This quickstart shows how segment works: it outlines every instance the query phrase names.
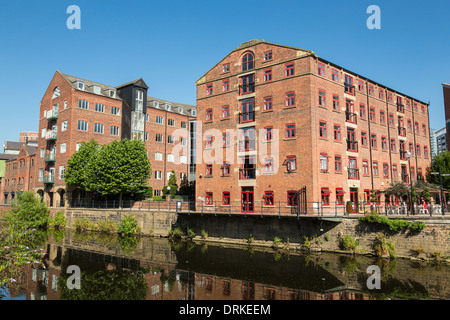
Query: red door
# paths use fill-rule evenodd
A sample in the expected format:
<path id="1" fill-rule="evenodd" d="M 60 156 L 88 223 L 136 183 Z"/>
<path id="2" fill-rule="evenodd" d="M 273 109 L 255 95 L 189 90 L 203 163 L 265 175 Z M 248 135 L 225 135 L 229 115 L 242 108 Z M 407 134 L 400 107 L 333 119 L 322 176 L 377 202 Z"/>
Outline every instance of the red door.
<path id="1" fill-rule="evenodd" d="M 245 213 L 253 213 L 254 211 L 254 194 L 253 187 L 242 187 L 241 196 L 241 200 L 242 212 Z"/>

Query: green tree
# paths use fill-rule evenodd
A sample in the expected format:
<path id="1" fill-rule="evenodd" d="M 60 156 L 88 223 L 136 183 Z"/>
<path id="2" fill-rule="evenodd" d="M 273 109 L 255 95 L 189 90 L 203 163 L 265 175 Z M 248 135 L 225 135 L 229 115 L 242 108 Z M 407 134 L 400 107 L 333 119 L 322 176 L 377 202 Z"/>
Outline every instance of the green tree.
<path id="1" fill-rule="evenodd" d="M 440 180 L 439 175 L 434 175 L 430 172 L 439 172 L 439 168 L 441 170 L 441 174 L 450 174 L 450 151 L 445 151 L 436 155 L 435 155 L 432 161 L 431 165 L 426 171 L 426 179 L 430 184 L 440 185 Z M 442 177 L 442 184 L 444 189 L 450 189 L 450 176 Z"/>
<path id="2" fill-rule="evenodd" d="M 151 166 L 147 156 L 147 151 L 144 142 L 140 140 L 130 140 L 124 139 L 120 141 L 116 140 L 103 146 L 96 152 L 86 168 L 87 180 L 86 190 L 90 191 L 94 191 L 104 195 L 119 195 L 120 204 L 124 193 L 139 194 L 143 192 L 147 189 L 146 184 L 151 175 Z"/>
<path id="3" fill-rule="evenodd" d="M 26 191 L 22 193 L 19 193 L 16 201 L 14 201 L 11 210 L 7 213 L 6 218 L 7 224 L 10 226 L 14 226 L 20 228 L 43 228 L 47 226 L 48 219 L 49 215 L 49 210 L 45 203 L 41 202 L 34 192 L 30 191 Z"/>
<path id="4" fill-rule="evenodd" d="M 86 168 L 95 156 L 99 149 L 99 145 L 93 138 L 91 141 L 82 143 L 78 151 L 75 152 L 70 158 L 67 163 L 67 169 L 64 176 L 65 182 L 69 185 L 79 187 L 88 191 L 89 187 L 88 182 L 89 178 L 87 174 Z"/>
<path id="5" fill-rule="evenodd" d="M 169 178 L 168 183 L 167 185 L 163 187 L 163 193 L 164 195 L 170 193 L 171 196 L 175 196 L 177 192 L 178 188 L 177 182 L 176 175 L 174 170 L 172 170 L 170 175 Z M 167 188 L 170 187 L 170 189 Z"/>

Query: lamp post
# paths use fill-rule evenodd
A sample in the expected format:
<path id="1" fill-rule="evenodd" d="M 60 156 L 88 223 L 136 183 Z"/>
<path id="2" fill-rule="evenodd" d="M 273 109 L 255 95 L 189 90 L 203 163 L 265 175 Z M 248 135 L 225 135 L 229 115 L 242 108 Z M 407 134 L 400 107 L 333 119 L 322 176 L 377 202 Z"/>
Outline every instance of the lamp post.
<path id="1" fill-rule="evenodd" d="M 411 205 L 411 209 L 412 215 L 415 215 L 415 211 L 413 197 L 413 183 L 411 173 L 410 159 L 412 156 L 411 152 L 407 151 L 405 155 L 408 161 L 408 167 L 410 179 L 410 183 L 411 193 L 410 197 L 411 201 L 410 200 Z"/>

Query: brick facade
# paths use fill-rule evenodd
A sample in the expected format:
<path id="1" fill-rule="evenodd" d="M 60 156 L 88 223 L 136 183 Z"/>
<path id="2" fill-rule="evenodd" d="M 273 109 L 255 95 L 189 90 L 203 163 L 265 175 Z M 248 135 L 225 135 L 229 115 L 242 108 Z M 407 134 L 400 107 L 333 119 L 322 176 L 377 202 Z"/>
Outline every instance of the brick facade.
<path id="1" fill-rule="evenodd" d="M 344 195 L 338 200 L 343 203 L 348 200 L 364 201 L 369 189 L 381 191 L 394 181 L 402 179 L 402 167 L 404 172 L 403 180 L 409 184 L 409 162 L 404 158 L 411 144 L 413 155 L 410 160 L 412 179 L 416 180 L 420 171 L 424 174 L 431 161 L 429 133 L 428 104 L 389 88 L 321 58 L 311 51 L 259 41 L 250 41 L 231 52 L 196 82 L 197 96 L 198 122 L 202 121 L 203 146 L 197 154 L 198 161 L 203 156 L 202 163 L 197 163 L 196 199 L 223 206 L 223 192 L 229 193 L 231 204 L 239 206 L 252 199 L 242 193 L 246 191 L 253 192 L 253 202 L 264 201 L 267 192 L 272 195 L 272 201 L 283 206 L 289 206 L 288 193 L 306 187 L 308 202 L 327 201 L 334 204 L 338 199 L 337 193 Z M 253 127 L 256 136 L 255 147 L 243 152 L 237 149 L 244 142 L 242 138 L 231 139 L 230 144 L 222 149 L 222 133 Z M 207 136 L 212 134 L 210 129 L 217 129 L 212 147 L 218 154 L 234 147 L 233 157 L 225 160 L 231 162 L 229 174 L 222 174 L 223 162 L 204 159 L 208 151 Z M 265 156 L 260 153 L 266 148 L 275 152 L 267 155 L 273 158 L 273 170 L 266 170 Z M 247 157 L 256 157 L 256 165 L 240 164 L 237 159 Z M 267 143 L 264 131 L 268 127 L 272 127 L 272 141 Z M 287 134 L 289 124 L 294 126 L 294 135 Z M 223 106 L 228 106 L 229 116 L 223 115 Z M 249 53 L 253 59 L 250 65 L 245 60 Z M 295 158 L 295 167 L 289 167 L 290 160 Z M 270 96 L 272 107 L 267 107 L 267 100 Z M 212 175 L 209 170 L 208 161 L 212 163 Z M 339 106 L 332 104 L 337 97 L 339 101 Z M 334 138 L 334 126 L 339 129 Z M 365 112 L 360 111 L 360 106 L 365 106 Z M 384 176 L 383 165 L 388 166 Z M 355 142 L 347 142 L 348 138 L 353 138 Z M 365 133 L 367 142 L 361 140 Z M 248 101 L 254 104 L 248 109 Z M 250 179 L 245 175 L 251 171 Z M 341 160 L 335 164 L 336 157 Z"/>

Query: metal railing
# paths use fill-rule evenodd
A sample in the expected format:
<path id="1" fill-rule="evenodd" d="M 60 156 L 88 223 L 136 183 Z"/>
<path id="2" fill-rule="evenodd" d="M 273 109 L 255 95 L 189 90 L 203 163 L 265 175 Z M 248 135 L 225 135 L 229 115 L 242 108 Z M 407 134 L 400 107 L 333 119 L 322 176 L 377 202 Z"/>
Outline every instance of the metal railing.
<path id="1" fill-rule="evenodd" d="M 345 113 L 346 117 L 346 122 L 353 123 L 353 124 L 357 124 L 357 114 L 353 112 L 347 111 L 346 109 Z"/>
<path id="2" fill-rule="evenodd" d="M 347 139 L 347 150 L 350 151 L 354 152 L 358 152 L 358 142 L 355 140 L 351 140 Z"/>

